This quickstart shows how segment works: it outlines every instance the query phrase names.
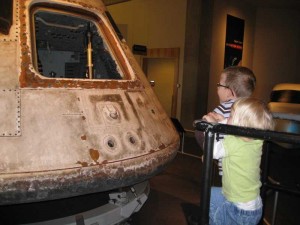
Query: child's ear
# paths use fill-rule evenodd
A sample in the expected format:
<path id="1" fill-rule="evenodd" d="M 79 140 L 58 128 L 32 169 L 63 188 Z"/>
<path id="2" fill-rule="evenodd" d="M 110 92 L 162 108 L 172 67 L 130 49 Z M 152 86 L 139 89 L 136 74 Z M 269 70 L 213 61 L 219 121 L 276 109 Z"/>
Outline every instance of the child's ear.
<path id="1" fill-rule="evenodd" d="M 227 91 L 227 96 L 229 99 L 236 98 L 238 97 L 236 96 L 235 92 L 228 88 Z"/>
<path id="2" fill-rule="evenodd" d="M 235 92 L 231 90 L 232 96 L 235 98 L 237 98 L 237 96 Z"/>

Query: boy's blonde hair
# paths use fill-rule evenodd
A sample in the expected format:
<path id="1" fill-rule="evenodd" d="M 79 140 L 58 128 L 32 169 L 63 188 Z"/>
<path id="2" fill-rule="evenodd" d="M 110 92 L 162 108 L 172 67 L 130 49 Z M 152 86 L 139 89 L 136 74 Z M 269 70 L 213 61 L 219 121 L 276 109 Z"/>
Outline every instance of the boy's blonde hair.
<path id="1" fill-rule="evenodd" d="M 253 71 L 246 67 L 238 66 L 231 66 L 233 67 L 228 67 L 221 72 L 226 75 L 225 84 L 227 86 L 236 94 L 236 97 L 250 97 L 252 94 L 255 88 L 256 84 L 256 78 L 253 72 Z"/>
<path id="2" fill-rule="evenodd" d="M 246 127 L 267 130 L 273 130 L 274 128 L 274 123 L 272 115 L 267 106 L 264 102 L 255 98 L 240 98 L 235 101 L 235 102 L 232 107 L 230 119 L 231 119 L 231 124 L 233 125 Z"/>

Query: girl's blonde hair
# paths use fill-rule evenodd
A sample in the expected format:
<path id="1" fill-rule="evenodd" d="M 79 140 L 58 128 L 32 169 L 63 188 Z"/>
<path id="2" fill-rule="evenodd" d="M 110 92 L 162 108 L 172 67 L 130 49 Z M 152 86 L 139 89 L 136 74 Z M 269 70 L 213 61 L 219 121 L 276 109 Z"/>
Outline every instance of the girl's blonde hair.
<path id="1" fill-rule="evenodd" d="M 232 107 L 230 119 L 231 119 L 231 124 L 233 125 L 246 127 L 267 130 L 273 130 L 274 128 L 274 123 L 272 115 L 267 106 L 264 102 L 260 100 L 255 98 L 250 97 L 248 98 L 240 98 L 236 100 Z"/>

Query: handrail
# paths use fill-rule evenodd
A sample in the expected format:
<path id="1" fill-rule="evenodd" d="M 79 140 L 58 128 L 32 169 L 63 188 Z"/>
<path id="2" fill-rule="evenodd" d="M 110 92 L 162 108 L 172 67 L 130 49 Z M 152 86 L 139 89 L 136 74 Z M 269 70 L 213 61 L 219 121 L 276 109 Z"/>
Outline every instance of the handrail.
<path id="1" fill-rule="evenodd" d="M 203 155 L 203 161 L 202 180 L 201 184 L 202 186 L 200 196 L 201 200 L 200 211 L 200 221 L 199 221 L 201 225 L 209 225 L 209 213 L 210 195 L 210 191 L 212 178 L 213 152 L 213 148 L 215 136 L 216 133 L 220 133 L 240 136 L 270 141 L 287 143 L 294 144 L 300 144 L 300 135 L 291 133 L 273 131 L 250 128 L 241 127 L 216 123 L 218 124 L 211 123 L 201 120 L 194 122 L 194 125 L 197 130 L 205 132 L 205 139 Z"/>
<path id="2" fill-rule="evenodd" d="M 202 131 L 209 129 L 214 133 L 221 133 L 241 136 L 253 138 L 273 141 L 294 144 L 300 144 L 300 135 L 298 134 L 282 132 L 273 131 L 256 129 L 252 128 L 248 128 L 230 125 L 217 123 L 211 123 L 201 120 L 198 123 L 198 120 L 195 124 L 196 129 Z"/>

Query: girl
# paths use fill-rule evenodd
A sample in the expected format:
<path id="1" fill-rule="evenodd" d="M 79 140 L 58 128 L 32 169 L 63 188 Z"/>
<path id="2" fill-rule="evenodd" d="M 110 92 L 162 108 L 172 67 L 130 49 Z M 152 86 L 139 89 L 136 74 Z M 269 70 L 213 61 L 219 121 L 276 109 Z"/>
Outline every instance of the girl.
<path id="1" fill-rule="evenodd" d="M 214 144 L 214 158 L 218 159 L 222 158 L 223 165 L 222 166 L 223 172 L 222 183 L 222 187 L 212 187 L 211 193 L 210 210 L 210 225 L 252 225 L 256 224 L 260 221 L 262 214 L 262 202 L 260 196 L 260 189 L 261 185 L 260 178 L 260 166 L 262 151 L 262 147 L 263 141 L 244 137 L 226 135 L 224 139 Z M 230 116 L 227 123 L 231 125 L 268 130 L 272 130 L 274 126 L 273 118 L 266 105 L 260 100 L 253 98 L 240 98 L 233 104 Z"/>

